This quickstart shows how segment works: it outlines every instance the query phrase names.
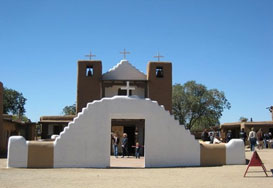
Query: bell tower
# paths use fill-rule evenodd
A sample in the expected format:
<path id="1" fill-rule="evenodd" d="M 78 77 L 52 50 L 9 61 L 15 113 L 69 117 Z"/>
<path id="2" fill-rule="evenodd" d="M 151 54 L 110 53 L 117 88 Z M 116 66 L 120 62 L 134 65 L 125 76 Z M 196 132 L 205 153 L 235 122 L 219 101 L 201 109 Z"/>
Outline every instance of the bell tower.
<path id="1" fill-rule="evenodd" d="M 87 103 L 92 101 L 101 99 L 101 88 L 102 68 L 102 62 L 97 60 L 85 60 L 81 61 L 78 61 L 77 85 L 77 113 L 81 112 L 82 108 L 86 107 Z"/>
<path id="2" fill-rule="evenodd" d="M 164 105 L 165 109 L 170 111 L 171 114 L 172 108 L 172 64 L 169 62 L 149 62 L 147 68 L 148 91 L 148 97 L 152 99 L 153 100 L 157 100 L 160 105 Z"/>

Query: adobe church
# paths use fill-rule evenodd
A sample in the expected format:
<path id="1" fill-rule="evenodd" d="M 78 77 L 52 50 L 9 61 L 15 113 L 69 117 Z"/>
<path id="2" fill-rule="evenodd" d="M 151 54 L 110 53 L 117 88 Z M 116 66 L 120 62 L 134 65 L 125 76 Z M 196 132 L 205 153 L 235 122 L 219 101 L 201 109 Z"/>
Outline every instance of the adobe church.
<path id="1" fill-rule="evenodd" d="M 106 73 L 102 73 L 102 61 L 96 60 L 80 60 L 78 63 L 77 88 L 77 101 L 76 108 L 77 114 L 90 102 L 101 99 L 105 97 L 111 97 L 119 95 L 125 95 L 134 96 L 142 99 L 147 98 L 157 101 L 160 105 L 164 105 L 165 109 L 171 112 L 172 106 L 172 64 L 169 62 L 148 62 L 147 69 L 147 74 L 145 74 L 136 68 L 126 60 L 122 60 L 115 66 Z M 120 119 L 112 119 L 112 133 L 117 133 L 120 139 L 123 133 L 127 133 L 129 138 L 129 146 L 132 146 L 137 142 L 144 146 L 144 126 L 145 122 L 141 119 L 132 120 Z M 75 116 L 44 116 L 40 118 L 40 124 L 42 124 L 42 139 L 48 139 L 54 134 L 58 135 L 68 124 Z M 129 147 L 131 155 L 133 152 L 133 148 Z M 121 150 L 121 145 L 118 149 Z"/>
<path id="2" fill-rule="evenodd" d="M 172 105 L 171 99 L 172 93 L 172 64 L 169 62 L 149 62 L 147 68 L 147 75 L 139 71 L 126 60 L 122 60 L 106 73 L 102 74 L 102 61 L 78 61 L 78 68 L 77 93 L 77 115 L 72 118 L 71 116 L 58 117 L 54 116 L 40 118 L 43 125 L 43 131 L 46 130 L 49 137 L 51 128 L 59 125 L 63 126 L 64 122 L 68 122 L 70 117 L 73 119 L 55 139 L 51 141 L 26 141 L 24 137 L 20 136 L 13 136 L 9 138 L 8 153 L 8 167 L 46 168 L 86 167 L 105 168 L 111 166 L 110 161 L 111 133 L 116 132 L 120 138 L 125 131 L 128 135 L 128 148 L 133 149 L 132 146 L 137 142 L 145 147 L 141 154 L 145 153 L 144 162 L 144 167 L 200 166 L 234 164 L 245 164 L 244 142 L 240 139 L 234 139 L 227 144 L 213 145 L 201 143 L 183 126 L 181 126 L 171 113 Z M 129 153 L 132 155 L 132 149 Z"/>

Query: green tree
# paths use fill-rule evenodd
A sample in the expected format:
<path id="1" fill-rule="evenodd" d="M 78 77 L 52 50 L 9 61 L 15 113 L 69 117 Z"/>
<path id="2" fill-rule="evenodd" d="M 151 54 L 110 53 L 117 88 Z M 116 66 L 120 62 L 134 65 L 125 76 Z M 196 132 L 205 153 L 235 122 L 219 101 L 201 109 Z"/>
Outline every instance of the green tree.
<path id="1" fill-rule="evenodd" d="M 76 115 L 76 104 L 74 104 L 70 106 L 66 106 L 63 108 L 63 112 L 61 112 L 65 115 Z"/>
<path id="2" fill-rule="evenodd" d="M 18 92 L 18 91 L 4 87 L 3 96 L 3 113 L 8 114 L 18 115 L 19 117 L 23 116 L 26 111 L 24 107 L 25 106 L 26 98 L 24 98 L 23 94 Z"/>
<path id="3" fill-rule="evenodd" d="M 201 129 L 213 126 L 219 125 L 219 119 L 222 115 L 222 113 L 225 108 L 230 109 L 231 105 L 225 97 L 224 92 L 219 91 L 216 89 L 212 89 L 208 90 L 203 84 L 198 84 L 194 81 L 187 81 L 184 85 L 176 84 L 173 87 L 172 106 L 173 106 L 172 110 L 174 115 L 177 120 L 187 128 L 192 130 L 195 129 Z"/>

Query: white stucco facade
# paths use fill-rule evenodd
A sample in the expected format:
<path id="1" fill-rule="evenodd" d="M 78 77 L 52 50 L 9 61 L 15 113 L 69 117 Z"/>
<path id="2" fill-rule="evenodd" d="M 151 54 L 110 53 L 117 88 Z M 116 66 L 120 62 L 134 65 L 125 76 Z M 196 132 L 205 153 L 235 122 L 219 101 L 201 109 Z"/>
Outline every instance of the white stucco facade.
<path id="1" fill-rule="evenodd" d="M 198 141 L 182 126 L 161 106 L 156 102 L 146 99 L 142 99 L 116 96 L 112 98 L 105 98 L 99 101 L 95 101 L 87 105 L 74 121 L 69 124 L 55 141 L 54 154 L 54 167 L 110 167 L 110 149 L 111 119 L 145 119 L 145 167 L 183 166 L 200 166 L 200 146 Z"/>

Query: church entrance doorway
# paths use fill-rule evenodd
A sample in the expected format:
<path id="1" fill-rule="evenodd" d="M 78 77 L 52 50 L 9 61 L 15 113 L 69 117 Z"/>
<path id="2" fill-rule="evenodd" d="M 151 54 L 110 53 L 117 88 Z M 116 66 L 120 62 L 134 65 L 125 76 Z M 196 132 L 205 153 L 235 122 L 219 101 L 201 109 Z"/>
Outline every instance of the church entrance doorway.
<path id="1" fill-rule="evenodd" d="M 111 122 L 111 147 L 110 151 L 111 157 L 110 166 L 113 167 L 144 167 L 144 152 L 145 124 L 145 120 L 143 119 L 112 119 Z M 127 135 L 128 141 L 128 151 L 129 159 L 127 155 L 122 158 L 123 153 L 122 152 L 122 142 L 124 133 L 128 134 Z M 116 138 L 114 138 L 115 134 L 118 137 L 119 141 L 118 148 L 117 146 L 118 151 L 118 155 L 116 158 L 114 155 L 114 143 Z M 139 153 L 140 159 L 136 157 L 136 146 L 138 142 L 140 148 Z"/>
<path id="2" fill-rule="evenodd" d="M 132 125 L 134 126 L 125 126 L 124 129 L 124 133 L 126 133 L 128 138 L 128 152 L 130 156 L 135 154 L 133 146 L 135 146 L 136 140 L 137 139 L 135 134 L 136 126 Z"/>

